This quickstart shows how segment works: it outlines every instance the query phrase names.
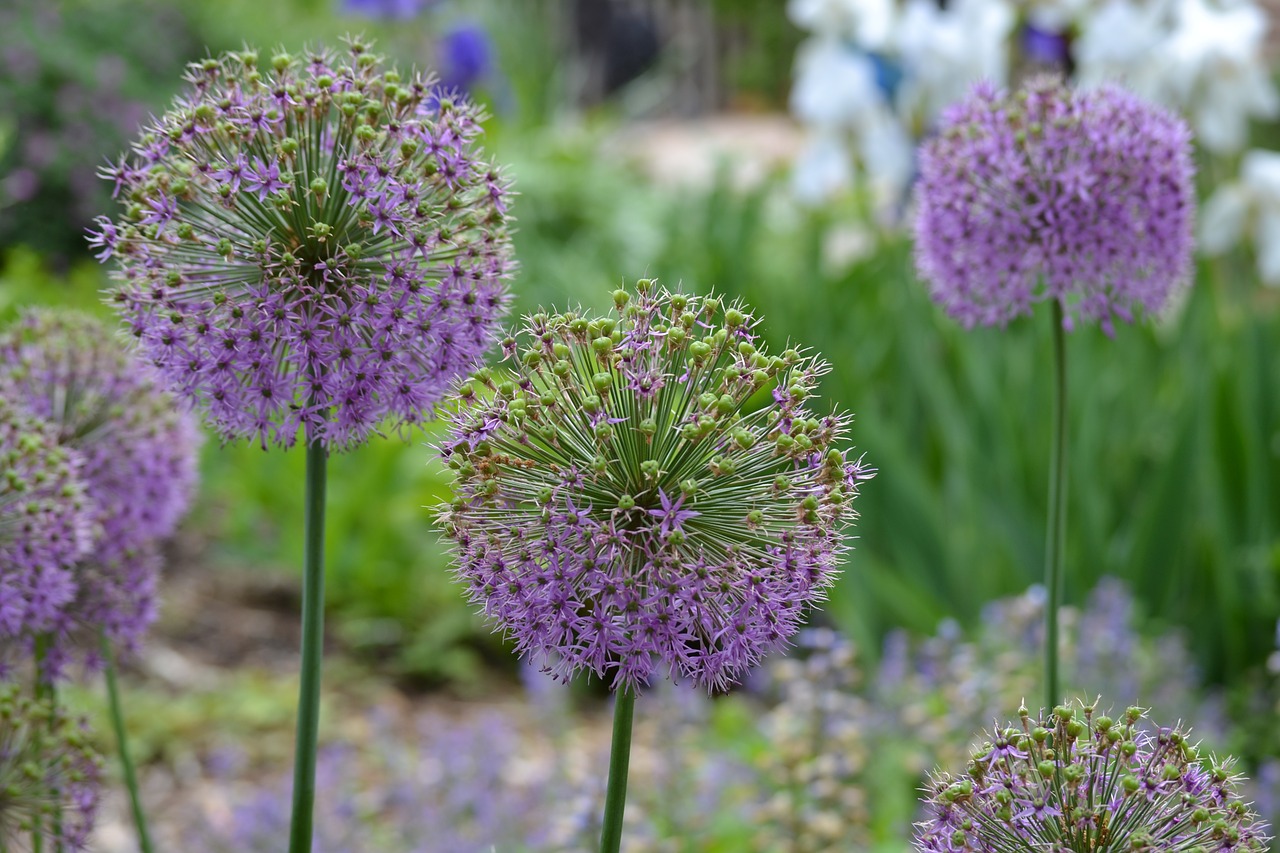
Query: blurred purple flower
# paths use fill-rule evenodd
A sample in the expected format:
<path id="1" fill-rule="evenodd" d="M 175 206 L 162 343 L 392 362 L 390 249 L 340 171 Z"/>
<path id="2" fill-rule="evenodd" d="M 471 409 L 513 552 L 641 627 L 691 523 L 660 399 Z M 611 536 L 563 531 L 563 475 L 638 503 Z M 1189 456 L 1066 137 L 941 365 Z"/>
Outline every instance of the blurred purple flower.
<path id="1" fill-rule="evenodd" d="M 487 32 L 480 25 L 472 23 L 455 24 L 445 35 L 440 46 L 440 60 L 441 88 L 445 91 L 459 91 L 468 92 L 480 81 L 490 73 L 492 62 L 492 48 Z"/>
<path id="2" fill-rule="evenodd" d="M 16 202 L 23 202 L 28 201 L 35 196 L 40 186 L 39 175 L 31 168 L 19 168 L 6 175 L 2 183 L 4 199 L 0 199 L 0 204 L 5 201 Z"/>
<path id="3" fill-rule="evenodd" d="M 1071 51 L 1071 38 L 1069 34 L 1040 27 L 1028 22 L 1023 25 L 1020 36 L 1021 47 L 1024 54 L 1029 61 L 1044 67 L 1056 69 L 1069 69 L 1072 60 Z"/>
<path id="4" fill-rule="evenodd" d="M 77 591 L 73 566 L 90 551 L 95 530 L 93 505 L 87 497 L 83 477 L 83 456 L 59 444 L 57 428 L 20 407 L 9 393 L 0 388 L 0 678 L 14 661 L 15 644 L 29 647 L 31 637 L 53 630 Z"/>
<path id="5" fill-rule="evenodd" d="M 1190 133 L 1182 119 L 1115 86 L 1076 92 L 1051 79 L 1041 77 L 1013 95 L 979 83 L 968 98 L 945 111 L 940 129 L 921 149 L 915 226 L 917 267 L 937 302 L 964 325 L 1001 325 L 1030 311 L 1034 302 L 1054 298 L 1062 303 L 1068 323 L 1076 316 L 1096 321 L 1111 335 L 1115 317 L 1132 322 L 1136 311 L 1158 312 L 1189 279 L 1194 211 Z"/>
<path id="6" fill-rule="evenodd" d="M 84 458 L 82 474 L 99 534 L 91 554 L 84 556 L 74 571 L 75 600 L 58 615 L 47 664 L 54 675 L 68 658 L 78 656 L 91 665 L 96 663 L 100 629 L 124 649 L 132 649 L 154 617 L 154 582 L 159 560 L 155 542 L 171 533 L 188 506 L 195 484 L 199 435 L 192 416 L 161 388 L 156 374 L 128 354 L 123 341 L 97 321 L 83 314 L 28 310 L 0 339 L 0 393 L 52 424 L 59 442 Z"/>
<path id="7" fill-rule="evenodd" d="M 340 9 L 344 13 L 379 19 L 407 20 L 415 17 L 437 2 L 437 0 L 341 0 Z"/>

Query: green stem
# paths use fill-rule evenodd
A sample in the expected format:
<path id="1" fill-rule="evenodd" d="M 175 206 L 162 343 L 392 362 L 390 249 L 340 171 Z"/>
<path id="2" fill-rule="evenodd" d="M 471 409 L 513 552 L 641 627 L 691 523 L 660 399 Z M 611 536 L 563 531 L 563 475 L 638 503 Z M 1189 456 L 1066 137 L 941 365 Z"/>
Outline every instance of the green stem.
<path id="1" fill-rule="evenodd" d="M 129 797 L 140 849 L 144 853 L 152 853 L 153 849 L 142 804 L 135 766 L 130 753 L 117 681 L 116 662 L 109 640 L 104 632 L 101 636 L 101 648 L 105 664 L 105 678 L 108 695 L 110 716 L 117 742 L 118 753 Z"/>
<path id="2" fill-rule="evenodd" d="M 625 806 L 635 701 L 636 695 L 634 691 L 625 687 L 616 694 L 609 770 L 600 849 L 601 853 L 618 853 L 620 847 Z"/>
<path id="3" fill-rule="evenodd" d="M 48 699 L 52 703 L 55 699 L 52 682 L 46 676 L 45 660 L 47 655 L 50 637 L 42 633 L 35 638 L 34 651 L 34 674 L 35 680 L 34 691 L 37 701 Z M 42 820 L 37 816 L 32 825 L 32 853 L 43 853 L 44 830 Z"/>
<path id="4" fill-rule="evenodd" d="M 1064 582 L 1063 559 L 1066 522 L 1067 385 L 1065 339 L 1063 310 L 1059 299 L 1052 301 L 1054 363 L 1054 419 L 1051 448 L 1045 578 L 1047 597 L 1045 613 L 1045 663 L 1046 713 L 1059 704 L 1058 617 Z"/>
<path id="5" fill-rule="evenodd" d="M 289 853 L 311 853 L 313 826 L 323 632 L 324 574 L 324 519 L 327 453 L 319 439 L 311 439 L 306 450 L 305 535 L 300 689 L 297 722 L 292 812 Z"/>

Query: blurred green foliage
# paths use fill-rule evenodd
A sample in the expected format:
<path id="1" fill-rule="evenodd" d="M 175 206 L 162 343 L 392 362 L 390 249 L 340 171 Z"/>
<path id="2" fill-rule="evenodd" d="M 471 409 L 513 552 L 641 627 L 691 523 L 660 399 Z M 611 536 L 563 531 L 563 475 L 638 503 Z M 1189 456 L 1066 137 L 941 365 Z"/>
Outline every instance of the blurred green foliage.
<path id="1" fill-rule="evenodd" d="M 179 88 L 185 63 L 200 57 L 205 50 L 184 11 L 185 5 L 153 0 L 13 0 L 0 9 L 0 244 L 23 243 L 61 261 L 85 254 L 83 230 L 110 201 L 111 186 L 97 177 L 99 167 L 118 156 L 151 113 L 162 108 Z"/>

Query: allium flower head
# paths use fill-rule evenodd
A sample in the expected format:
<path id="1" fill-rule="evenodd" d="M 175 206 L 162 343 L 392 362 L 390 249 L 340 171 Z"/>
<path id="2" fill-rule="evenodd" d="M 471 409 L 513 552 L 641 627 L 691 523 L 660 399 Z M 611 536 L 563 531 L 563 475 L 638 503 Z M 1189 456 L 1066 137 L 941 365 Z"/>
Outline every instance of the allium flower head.
<path id="1" fill-rule="evenodd" d="M 300 427 L 332 449 L 357 445 L 387 420 L 399 426 L 423 421 L 457 376 L 474 369 L 495 337 L 506 300 L 505 280 L 511 268 L 506 222 L 507 182 L 475 149 L 480 116 L 469 104 L 435 96 L 431 78 L 388 71 L 363 43 L 353 39 L 342 56 L 323 49 L 262 60 L 248 50 L 194 64 L 186 77 L 192 88 L 139 139 L 130 158 L 107 170 L 125 210 L 117 221 L 101 217 L 90 241 L 119 263 L 114 300 L 169 385 L 199 402 L 222 435 L 291 445 Z"/>
<path id="2" fill-rule="evenodd" d="M 95 664 L 99 629 L 124 647 L 133 646 L 154 617 L 154 578 L 158 567 L 155 540 L 170 535 L 187 508 L 195 484 L 199 435 L 192 416 L 160 384 L 153 371 L 130 355 L 123 341 L 98 321 L 81 314 L 28 311 L 0 339 L 0 393 L 51 424 L 51 436 L 83 460 L 81 471 L 98 536 L 91 554 L 83 554 L 73 573 L 74 598 L 44 630 L 55 633 L 47 662 L 49 671 L 56 674 L 74 648 L 86 650 L 88 663 Z"/>
<path id="3" fill-rule="evenodd" d="M 1180 728 L 1139 728 L 1145 711 L 1131 707 L 1118 719 L 1094 714 L 1093 706 L 1059 707 L 1045 718 L 1034 721 L 1023 707 L 1019 723 L 992 731 L 989 740 L 974 752 L 965 775 L 940 774 L 929 786 L 928 820 L 920 824 L 915 849 L 925 851 L 992 853 L 1035 850 L 1087 853 L 1261 851 L 1267 849 L 1265 827 L 1241 799 L 1228 765 L 1204 761 Z"/>
<path id="4" fill-rule="evenodd" d="M 934 299 L 966 326 L 1004 324 L 1044 299 L 1059 299 L 1068 314 L 1097 321 L 1110 335 L 1114 316 L 1132 322 L 1136 309 L 1158 312 L 1189 276 L 1194 204 L 1189 130 L 1179 118 L 1113 85 L 1083 92 L 1042 77 L 1014 95 L 980 83 L 968 98 L 946 111 L 939 133 L 921 148 L 916 227 L 918 272 L 930 283 Z"/>
<path id="5" fill-rule="evenodd" d="M 848 417 L 833 413 L 818 418 L 806 407 L 826 364 L 793 348 L 772 357 L 759 348 L 755 320 L 742 305 L 664 291 L 642 280 L 633 291 L 615 291 L 616 312 L 596 320 L 573 312 L 529 315 L 520 337 L 504 341 L 507 371 L 478 373 L 479 388 L 467 383 L 442 452 L 457 475 L 456 499 L 442 515 L 469 597 L 534 660 L 562 677 L 585 669 L 630 690 L 645 685 L 659 667 L 710 688 L 725 686 L 795 633 L 808 605 L 822 597 L 836 575 L 842 524 L 856 516 L 849 504 L 872 471 L 834 447 L 847 433 Z"/>
<path id="6" fill-rule="evenodd" d="M 93 515 L 81 476 L 82 458 L 74 451 L 59 445 L 56 429 L 18 407 L 8 394 L 0 393 L 0 646 L 8 645 L 12 638 L 51 630 L 76 591 L 72 567 L 92 546 L 94 526 Z M 0 669 L 5 665 L 4 655 L 0 655 Z"/>
<path id="7" fill-rule="evenodd" d="M 65 716 L 59 708 L 47 701 L 34 701 L 21 695 L 15 686 L 0 686 L 0 848 L 8 850 L 26 850 L 32 826 L 39 823 L 44 840 L 60 842 L 60 848 L 77 851 L 85 849 L 96 815 L 100 777 L 100 759 L 90 746 L 81 725 Z"/>
<path id="8" fill-rule="evenodd" d="M 129 353 L 123 340 L 96 319 L 77 313 L 34 310 L 25 312 L 11 328 L 0 335 L 0 389 L 15 402 L 55 426 L 59 442 L 83 455 L 83 475 L 103 531 L 94 553 L 119 552 L 170 534 L 187 508 L 195 484 L 199 436 L 193 419 L 163 387 L 155 373 Z"/>

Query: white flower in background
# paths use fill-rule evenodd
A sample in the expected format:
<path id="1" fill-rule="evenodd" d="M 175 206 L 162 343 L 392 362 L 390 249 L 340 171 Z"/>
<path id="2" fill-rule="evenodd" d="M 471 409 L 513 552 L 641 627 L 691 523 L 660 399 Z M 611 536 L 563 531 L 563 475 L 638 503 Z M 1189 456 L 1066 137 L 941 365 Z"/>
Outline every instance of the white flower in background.
<path id="1" fill-rule="evenodd" d="M 857 127 L 878 111 L 887 109 L 883 95 L 877 84 L 874 64 L 866 54 L 847 47 L 839 41 L 829 38 L 813 38 L 801 46 L 796 63 L 796 76 L 790 99 L 791 111 L 804 123 L 821 127 Z"/>
<path id="2" fill-rule="evenodd" d="M 1180 0 L 1176 8 L 1174 27 L 1167 45 L 1168 65 L 1166 79 L 1173 105 L 1186 111 L 1201 143 L 1212 152 L 1227 153 L 1238 151 L 1247 143 L 1248 118 L 1273 118 L 1280 109 L 1280 101 L 1261 55 L 1267 26 L 1266 17 L 1260 8 L 1247 2 L 1211 6 L 1206 0 Z"/>
<path id="3" fill-rule="evenodd" d="M 1249 0 L 1111 0 L 1081 21 L 1081 35 L 1074 48 L 1079 78 L 1086 86 L 1113 80 L 1187 115 L 1200 144 L 1212 152 L 1229 154 L 1240 151 L 1246 143 L 1249 118 L 1272 118 L 1280 111 L 1280 97 L 1273 86 L 1262 53 L 1267 24 L 1264 12 Z"/>
<path id="4" fill-rule="evenodd" d="M 854 182 L 854 175 L 851 153 L 843 138 L 843 134 L 834 129 L 825 129 L 813 134 L 802 151 L 797 156 L 792 177 L 793 191 L 801 201 L 808 204 L 818 204 L 838 193 L 851 188 Z"/>
<path id="5" fill-rule="evenodd" d="M 899 97 L 900 110 L 921 133 L 930 126 L 945 106 L 962 98 L 976 81 L 987 79 L 1003 86 L 1008 76 L 1009 45 L 1015 22 L 1014 9 L 1004 0 L 952 0 L 944 10 L 933 0 L 908 0 L 897 34 L 896 45 L 906 71 Z"/>
<path id="6" fill-rule="evenodd" d="M 1096 0 L 1032 0 L 1026 4 L 1026 19 L 1029 24 L 1043 31 L 1057 33 L 1065 33 L 1075 24 L 1084 20 L 1091 8 L 1096 6 Z"/>
<path id="7" fill-rule="evenodd" d="M 1163 101 L 1161 89 L 1165 66 L 1169 63 L 1164 47 L 1169 37 L 1168 18 L 1168 3 L 1161 0 L 1110 0 L 1082 20 L 1080 33 L 1073 50 L 1078 80 L 1087 87 L 1107 82 L 1117 82 L 1148 99 Z"/>
<path id="8" fill-rule="evenodd" d="M 863 127 L 859 138 L 861 159 L 878 208 L 882 211 L 892 207 L 899 207 L 905 202 L 906 192 L 914 174 L 915 162 L 915 143 L 902 124 L 892 113 L 886 111 Z"/>
<path id="9" fill-rule="evenodd" d="M 815 204 L 853 185 L 855 161 L 870 178 L 870 185 L 878 204 L 892 203 L 902 196 L 911 174 L 913 143 L 899 122 L 878 83 L 875 64 L 867 54 L 831 38 L 813 38 L 803 45 L 797 60 L 797 76 L 791 95 L 791 111 L 814 130 L 810 142 L 797 158 L 794 187 L 801 200 Z"/>
<path id="10" fill-rule="evenodd" d="M 1255 149 L 1247 152 L 1242 159 L 1240 180 L 1220 186 L 1202 207 L 1199 238 L 1202 250 L 1211 255 L 1220 254 L 1230 249 L 1244 236 L 1250 238 L 1257 256 L 1260 278 L 1269 286 L 1280 286 L 1280 153 Z"/>
<path id="11" fill-rule="evenodd" d="M 895 0 L 788 0 L 787 15 L 798 28 L 810 31 L 820 36 L 850 42 L 867 50 L 879 50 L 889 42 L 894 26 Z"/>

